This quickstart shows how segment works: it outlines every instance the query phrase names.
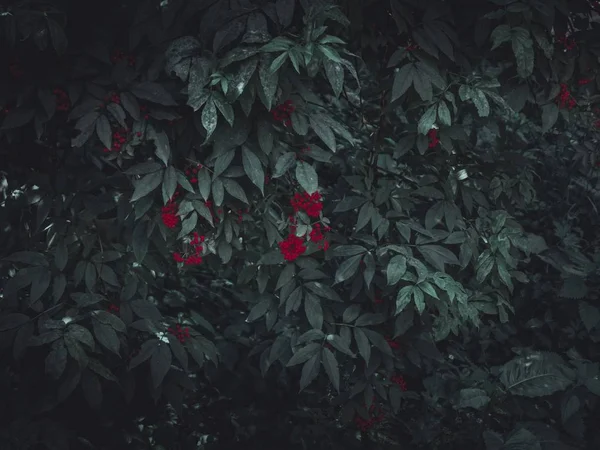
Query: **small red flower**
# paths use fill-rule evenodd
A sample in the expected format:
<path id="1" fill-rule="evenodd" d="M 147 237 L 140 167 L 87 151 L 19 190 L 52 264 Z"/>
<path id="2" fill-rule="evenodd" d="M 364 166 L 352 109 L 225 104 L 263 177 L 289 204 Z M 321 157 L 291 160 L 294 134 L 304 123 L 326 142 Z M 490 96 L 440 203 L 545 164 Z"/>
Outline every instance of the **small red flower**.
<path id="1" fill-rule="evenodd" d="M 369 409 L 369 419 L 365 419 L 358 415 L 355 416 L 354 421 L 357 427 L 360 431 L 365 432 L 372 428 L 378 423 L 382 422 L 384 418 L 384 413 L 380 408 L 375 414 L 375 405 L 371 405 Z"/>
<path id="2" fill-rule="evenodd" d="M 583 86 L 581 85 L 586 85 L 592 82 L 593 80 L 588 78 L 578 79 L 578 85 Z"/>
<path id="3" fill-rule="evenodd" d="M 68 95 L 64 90 L 56 88 L 53 92 L 56 98 L 56 110 L 59 111 L 64 112 L 69 110 L 70 108 L 70 101 Z"/>
<path id="4" fill-rule="evenodd" d="M 296 259 L 300 256 L 305 252 L 307 248 L 305 244 L 303 239 L 291 233 L 285 240 L 279 243 L 280 250 L 286 261 L 292 261 Z"/>
<path id="5" fill-rule="evenodd" d="M 389 345 L 391 349 L 398 349 L 400 348 L 400 344 L 396 342 L 392 339 L 389 337 L 387 337 L 385 338 Z"/>
<path id="6" fill-rule="evenodd" d="M 402 391 L 407 391 L 407 384 L 403 376 L 399 375 L 393 375 L 390 379 L 390 381 L 394 384 L 398 385 Z"/>
<path id="7" fill-rule="evenodd" d="M 560 109 L 561 108 L 567 108 L 570 110 L 576 105 L 576 101 L 572 96 L 566 84 L 562 83 L 560 86 L 560 91 L 556 101 Z"/>
<path id="8" fill-rule="evenodd" d="M 163 222 L 165 226 L 171 229 L 175 228 L 178 224 L 180 220 L 177 214 L 178 210 L 178 206 L 172 198 L 166 205 L 162 207 L 161 212 L 161 217 Z"/>
<path id="9" fill-rule="evenodd" d="M 321 193 L 317 192 L 310 194 L 304 192 L 303 194 L 297 193 L 294 196 L 290 201 L 290 203 L 296 213 L 302 210 L 310 217 L 318 217 L 323 208 L 322 199 Z"/>
<path id="10" fill-rule="evenodd" d="M 189 338 L 190 338 L 190 332 L 188 327 L 182 327 L 181 324 L 176 324 L 175 328 L 170 327 L 168 328 L 168 332 L 175 336 L 182 344 Z"/>
<path id="11" fill-rule="evenodd" d="M 286 127 L 291 125 L 291 118 L 290 120 L 291 114 L 296 110 L 291 100 L 286 100 L 283 104 L 276 106 L 271 113 L 275 121 L 282 122 Z"/>
<path id="12" fill-rule="evenodd" d="M 429 139 L 429 143 L 428 146 L 429 148 L 433 148 L 437 146 L 440 142 L 440 140 L 437 135 L 438 130 L 434 128 L 429 131 L 427 135 Z"/>

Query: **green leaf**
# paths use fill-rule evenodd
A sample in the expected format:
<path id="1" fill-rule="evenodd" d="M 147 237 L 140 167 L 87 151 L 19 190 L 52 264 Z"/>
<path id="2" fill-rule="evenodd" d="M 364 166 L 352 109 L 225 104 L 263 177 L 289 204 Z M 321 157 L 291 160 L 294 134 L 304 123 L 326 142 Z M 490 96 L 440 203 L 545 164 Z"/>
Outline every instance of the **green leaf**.
<path id="1" fill-rule="evenodd" d="M 444 125 L 449 126 L 451 125 L 451 114 L 449 109 L 445 101 L 441 100 L 438 106 L 438 111 L 437 109 L 438 116 L 440 123 Z"/>
<path id="2" fill-rule="evenodd" d="M 12 129 L 24 126 L 32 120 L 35 114 L 34 108 L 18 107 L 17 108 L 11 109 L 5 117 L 0 128 L 3 130 Z M 89 136 L 84 139 L 87 140 L 93 131 L 93 129 L 86 135 Z M 81 137 L 87 134 L 82 132 L 80 135 Z"/>
<path id="3" fill-rule="evenodd" d="M 173 166 L 169 166 L 164 172 L 164 175 L 162 183 L 162 193 L 163 203 L 167 203 L 173 196 L 176 190 L 177 186 L 177 174 L 176 170 Z"/>
<path id="4" fill-rule="evenodd" d="M 415 69 L 416 71 L 413 77 L 413 84 L 415 89 L 423 101 L 427 102 L 431 101 L 433 97 L 433 93 L 432 84 L 427 72 L 422 71 L 417 67 Z"/>
<path id="5" fill-rule="evenodd" d="M 344 75 L 343 66 L 339 63 L 326 59 L 323 62 L 324 69 L 335 96 L 339 97 L 343 89 L 344 79 Z"/>
<path id="6" fill-rule="evenodd" d="M 535 58 L 535 54 L 532 40 L 527 29 L 520 27 L 516 27 L 511 30 L 512 47 L 517 63 L 517 71 L 520 77 L 525 78 L 529 77 L 533 73 Z"/>
<path id="7" fill-rule="evenodd" d="M 235 117 L 234 112 L 232 105 L 227 102 L 221 95 L 213 95 L 214 102 L 218 109 L 229 124 L 231 126 L 233 126 Z"/>
<path id="8" fill-rule="evenodd" d="M 131 91 L 137 98 L 166 106 L 178 106 L 171 95 L 166 90 L 162 84 L 148 81 L 143 82 L 139 82 L 131 88 Z"/>
<path id="9" fill-rule="evenodd" d="M 258 187 L 264 196 L 264 186 L 265 176 L 261 162 L 259 158 L 250 150 L 244 146 L 242 149 L 242 159 L 244 170 L 254 185 Z"/>
<path id="10" fill-rule="evenodd" d="M 362 255 L 368 251 L 364 246 L 358 245 L 342 245 L 335 247 L 332 251 L 333 257 L 347 257 L 357 255 Z"/>
<path id="11" fill-rule="evenodd" d="M 362 255 L 357 255 L 349 258 L 342 263 L 337 270 L 335 276 L 335 282 L 340 283 L 348 279 L 356 274 L 360 265 L 362 259 Z"/>
<path id="12" fill-rule="evenodd" d="M 558 118 L 559 114 L 559 110 L 558 106 L 554 103 L 550 103 L 542 106 L 542 132 L 545 133 L 549 131 L 555 124 Z"/>
<path id="13" fill-rule="evenodd" d="M 322 363 L 325 370 L 336 391 L 340 392 L 340 378 L 339 367 L 335 356 L 329 349 L 324 347 L 322 350 Z"/>
<path id="14" fill-rule="evenodd" d="M 215 163 L 213 170 L 213 177 L 218 177 L 224 172 L 228 169 L 235 156 L 235 149 L 232 149 L 224 153 L 223 153 L 216 158 Z"/>
<path id="15" fill-rule="evenodd" d="M 425 135 L 432 129 L 437 117 L 437 109 L 434 104 L 433 106 L 429 107 L 420 119 L 418 125 L 418 132 L 423 135 Z"/>
<path id="16" fill-rule="evenodd" d="M 312 342 L 302 348 L 296 351 L 289 360 L 286 365 L 287 367 L 291 367 L 295 365 L 301 364 L 309 360 L 313 356 L 318 354 L 322 345 Z"/>
<path id="17" fill-rule="evenodd" d="M 515 395 L 530 397 L 540 397 L 550 395 L 556 392 L 564 390 L 573 383 L 575 376 L 572 370 L 567 367 L 561 357 L 552 353 L 540 352 L 535 352 L 530 354 L 517 357 L 507 363 L 501 368 L 500 375 L 500 380 L 509 392 Z"/>
<path id="18" fill-rule="evenodd" d="M 150 138 L 154 141 L 155 147 L 155 155 L 163 162 L 165 166 L 168 166 L 168 162 L 170 157 L 171 152 L 169 142 L 168 136 L 164 131 L 156 132 L 151 128 Z"/>
<path id="19" fill-rule="evenodd" d="M 392 102 L 396 100 L 402 96 L 408 89 L 413 83 L 413 78 L 417 75 L 416 70 L 414 64 L 410 63 L 405 65 L 400 69 L 395 71 L 391 97 Z"/>
<path id="20" fill-rule="evenodd" d="M 320 302 L 319 298 L 307 292 L 304 301 L 305 312 L 310 325 L 315 329 L 320 330 L 323 324 L 323 311 Z"/>
<path id="21" fill-rule="evenodd" d="M 59 24 L 59 23 L 47 16 L 45 16 L 47 22 L 51 40 L 54 48 L 58 55 L 63 55 L 67 48 L 68 44 L 68 40 L 66 35 L 63 29 Z"/>
<path id="22" fill-rule="evenodd" d="M 412 286 L 412 293 L 416 309 L 420 315 L 424 312 L 426 304 L 425 304 L 423 291 L 417 286 Z"/>
<path id="23" fill-rule="evenodd" d="M 295 164 L 296 160 L 296 152 L 286 152 L 280 155 L 276 163 L 274 172 L 271 178 L 278 178 L 282 176 Z"/>
<path id="24" fill-rule="evenodd" d="M 482 283 L 487 277 L 490 273 L 494 265 L 495 261 L 490 252 L 486 250 L 479 256 L 476 267 L 477 272 L 476 273 L 476 278 L 478 282 Z"/>
<path id="25" fill-rule="evenodd" d="M 423 255 L 427 262 L 440 271 L 445 273 L 445 264 L 460 265 L 458 260 L 455 254 L 446 248 L 438 245 L 423 245 L 418 247 L 419 252 Z"/>
<path id="26" fill-rule="evenodd" d="M 162 171 L 148 174 L 141 179 L 134 182 L 135 189 L 133 194 L 129 202 L 134 202 L 147 195 L 154 191 L 157 187 L 161 184 L 163 177 Z"/>
<path id="27" fill-rule="evenodd" d="M 150 364 L 152 383 L 155 389 L 159 387 L 170 369 L 172 362 L 172 352 L 170 346 L 163 342 L 161 342 L 154 350 L 151 359 Z"/>
<path id="28" fill-rule="evenodd" d="M 600 324 L 600 309 L 586 302 L 582 301 L 579 304 L 579 314 L 582 321 L 587 331 L 590 332 L 596 327 Z"/>
<path id="29" fill-rule="evenodd" d="M 316 379 L 319 374 L 320 368 L 320 354 L 314 354 L 304 365 L 301 373 L 300 386 L 300 392 L 304 389 L 311 383 Z"/>
<path id="30" fill-rule="evenodd" d="M 198 187 L 200 194 L 204 200 L 208 200 L 210 196 L 211 188 L 211 183 L 212 185 L 210 174 L 206 168 L 202 168 L 197 172 L 198 183 Z"/>
<path id="31" fill-rule="evenodd" d="M 103 323 L 97 320 L 92 320 L 92 327 L 94 335 L 96 339 L 101 345 L 115 354 L 115 355 L 120 356 L 119 350 L 120 346 L 120 341 L 118 336 L 113 327 L 105 323 Z"/>
<path id="32" fill-rule="evenodd" d="M 370 357 L 371 353 L 371 345 L 368 339 L 364 333 L 360 328 L 354 328 L 354 335 L 360 355 L 361 355 L 367 365 L 369 364 Z"/>
<path id="33" fill-rule="evenodd" d="M 466 388 L 459 391 L 457 406 L 460 408 L 472 408 L 480 410 L 486 407 L 489 403 L 491 399 L 483 389 L 475 388 Z"/>
<path id="34" fill-rule="evenodd" d="M 328 124 L 317 115 L 310 115 L 309 120 L 310 124 L 315 133 L 325 144 L 332 152 L 336 153 L 336 140 L 335 135 L 333 131 Z"/>
<path id="35" fill-rule="evenodd" d="M 215 104 L 213 100 L 208 101 L 203 110 L 201 117 L 201 121 L 203 126 L 207 132 L 207 140 L 215 130 L 217 126 L 217 112 Z"/>
<path id="36" fill-rule="evenodd" d="M 58 270 L 61 271 L 66 267 L 69 258 L 67 246 L 66 245 L 64 239 L 60 239 L 55 249 L 54 256 L 55 264 Z"/>
<path id="37" fill-rule="evenodd" d="M 101 115 L 96 121 L 96 132 L 99 138 L 102 143 L 106 148 L 111 149 L 112 147 L 112 132 L 110 124 L 108 119 L 105 115 Z"/>
<path id="38" fill-rule="evenodd" d="M 406 257 L 399 255 L 395 255 L 389 262 L 386 270 L 387 280 L 387 285 L 393 285 L 399 282 L 406 272 L 407 266 L 406 261 L 407 263 Z"/>
<path id="39" fill-rule="evenodd" d="M 223 180 L 223 184 L 226 191 L 232 196 L 238 199 L 247 204 L 250 204 L 243 189 L 239 183 L 232 179 L 227 179 L 227 178 Z"/>
<path id="40" fill-rule="evenodd" d="M 511 40 L 511 34 L 510 25 L 503 24 L 496 27 L 491 34 L 491 38 L 493 42 L 492 51 L 498 47 L 502 44 Z"/>
<path id="41" fill-rule="evenodd" d="M 398 293 L 396 301 L 396 314 L 400 314 L 410 303 L 412 299 L 413 290 L 413 286 L 404 286 Z"/>
<path id="42" fill-rule="evenodd" d="M 365 313 L 359 317 L 354 324 L 355 326 L 360 327 L 368 326 L 373 325 L 377 325 L 385 322 L 386 318 L 383 314 L 377 313 Z"/>
<path id="43" fill-rule="evenodd" d="M 318 189 L 318 176 L 316 171 L 312 165 L 302 161 L 299 161 L 296 166 L 296 178 L 301 187 L 309 194 L 315 193 Z"/>
<path id="44" fill-rule="evenodd" d="M 479 117 L 485 117 L 489 116 L 490 110 L 489 103 L 483 91 L 479 89 L 472 89 L 471 99 L 476 107 Z"/>

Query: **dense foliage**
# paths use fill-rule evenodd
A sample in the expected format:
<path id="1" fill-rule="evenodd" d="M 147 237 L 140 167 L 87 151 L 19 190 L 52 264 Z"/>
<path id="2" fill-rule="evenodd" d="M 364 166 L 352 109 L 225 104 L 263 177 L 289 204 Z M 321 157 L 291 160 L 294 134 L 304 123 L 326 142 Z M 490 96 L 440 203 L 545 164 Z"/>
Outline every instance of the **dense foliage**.
<path id="1" fill-rule="evenodd" d="M 127 2 L 26 1 L 10 1 L 0 8 L 1 54 L 0 111 L 0 374 L 0 446 L 7 449 L 126 448 L 154 449 L 315 448 L 542 450 L 599 449 L 595 423 L 600 419 L 600 237 L 597 230 L 600 193 L 600 5 L 588 0 L 337 0 L 143 0 Z"/>

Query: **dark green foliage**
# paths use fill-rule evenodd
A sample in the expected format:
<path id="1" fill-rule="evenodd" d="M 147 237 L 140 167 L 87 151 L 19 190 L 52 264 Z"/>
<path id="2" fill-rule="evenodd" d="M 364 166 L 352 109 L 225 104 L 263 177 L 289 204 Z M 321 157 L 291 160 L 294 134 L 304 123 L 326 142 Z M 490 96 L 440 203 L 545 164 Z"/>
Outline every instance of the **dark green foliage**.
<path id="1" fill-rule="evenodd" d="M 600 390 L 600 240 L 598 236 L 600 97 L 598 6 L 589 0 L 566 1 L 260 0 L 227 1 L 145 0 L 132 2 L 9 3 L 0 10 L 0 52 L 5 62 L 0 81 L 0 316 L 0 441 L 5 448 L 208 448 L 554 449 L 596 449 L 600 444 L 596 431 Z"/>

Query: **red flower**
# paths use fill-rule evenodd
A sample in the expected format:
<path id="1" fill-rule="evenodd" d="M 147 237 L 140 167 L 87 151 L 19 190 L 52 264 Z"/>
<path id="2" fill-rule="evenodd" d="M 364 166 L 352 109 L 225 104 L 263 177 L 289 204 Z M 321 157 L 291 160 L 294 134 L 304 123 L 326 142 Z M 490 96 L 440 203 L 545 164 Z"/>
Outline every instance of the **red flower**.
<path id="1" fill-rule="evenodd" d="M 571 50 L 575 48 L 577 44 L 576 45 L 576 41 L 572 38 L 567 37 L 564 35 L 556 38 L 556 42 L 561 43 L 563 46 L 565 50 Z"/>
<path id="2" fill-rule="evenodd" d="M 365 432 L 372 428 L 376 424 L 382 422 L 384 415 L 383 411 L 380 409 L 375 415 L 371 415 L 375 412 L 375 405 L 371 405 L 369 409 L 369 419 L 364 419 L 359 415 L 355 416 L 354 421 L 357 427 L 360 431 Z"/>
<path id="3" fill-rule="evenodd" d="M 56 98 L 56 110 L 63 112 L 68 111 L 70 107 L 70 101 L 68 95 L 64 90 L 56 88 L 53 92 Z"/>
<path id="4" fill-rule="evenodd" d="M 295 108 L 290 100 L 286 100 L 283 104 L 276 106 L 271 113 L 275 121 L 282 122 L 286 127 L 291 125 L 291 121 L 290 116 L 295 110 Z"/>
<path id="5" fill-rule="evenodd" d="M 286 261 L 292 261 L 296 259 L 300 256 L 305 252 L 307 248 L 305 244 L 303 239 L 291 233 L 285 240 L 279 243 L 280 250 Z"/>
<path id="6" fill-rule="evenodd" d="M 166 205 L 162 207 L 161 212 L 161 217 L 163 222 L 165 226 L 171 229 L 175 228 L 178 224 L 180 219 L 177 214 L 178 210 L 178 205 L 171 199 Z"/>
<path id="7" fill-rule="evenodd" d="M 399 344 L 393 340 L 389 337 L 387 337 L 385 338 L 389 345 L 391 349 L 398 349 L 400 348 L 400 344 Z"/>
<path id="8" fill-rule="evenodd" d="M 108 311 L 114 313 L 118 313 L 120 311 L 120 307 L 119 306 L 115 304 L 111 304 L 108 309 Z"/>
<path id="9" fill-rule="evenodd" d="M 593 80 L 588 78 L 578 79 L 578 85 L 583 86 L 581 85 L 586 85 L 592 82 Z"/>
<path id="10" fill-rule="evenodd" d="M 186 327 L 182 328 L 181 324 L 176 324 L 175 328 L 168 327 L 168 332 L 172 334 L 182 343 L 184 343 L 189 337 L 190 339 L 190 332 L 188 327 Z"/>
<path id="11" fill-rule="evenodd" d="M 323 208 L 322 200 L 322 196 L 317 192 L 310 194 L 306 193 L 302 193 L 304 194 L 296 193 L 290 201 L 290 203 L 296 213 L 302 210 L 310 217 L 318 217 Z"/>
<path id="12" fill-rule="evenodd" d="M 427 135 L 429 139 L 429 143 L 428 146 L 429 148 L 433 148 L 437 146 L 440 142 L 440 140 L 437 135 L 437 129 L 434 128 L 429 131 Z"/>
<path id="13" fill-rule="evenodd" d="M 562 83 L 560 86 L 560 92 L 558 97 L 556 101 L 557 101 L 559 108 L 567 108 L 570 110 L 576 105 L 576 101 L 572 96 L 566 84 Z"/>
<path id="14" fill-rule="evenodd" d="M 399 375 L 393 375 L 390 379 L 390 381 L 394 384 L 398 385 L 402 391 L 407 391 L 407 384 L 403 376 Z"/>

